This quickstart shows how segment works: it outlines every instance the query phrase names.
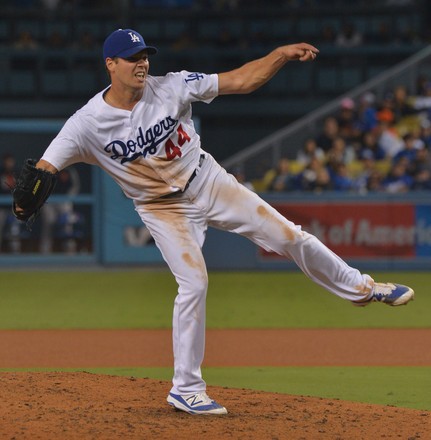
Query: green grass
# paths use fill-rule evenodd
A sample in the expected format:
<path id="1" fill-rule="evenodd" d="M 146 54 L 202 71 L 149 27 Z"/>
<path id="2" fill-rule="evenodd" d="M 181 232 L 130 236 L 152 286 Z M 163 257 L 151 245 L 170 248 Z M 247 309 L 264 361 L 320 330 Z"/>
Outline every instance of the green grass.
<path id="1" fill-rule="evenodd" d="M 43 329 L 170 328 L 173 302 L 176 294 L 176 284 L 170 272 L 145 270 L 107 271 L 93 272 L 0 272 L 0 329 Z M 378 304 L 363 308 L 357 308 L 320 288 L 299 272 L 212 272 L 210 276 L 207 317 L 207 328 L 429 328 L 431 324 L 431 272 L 370 273 L 377 281 L 392 281 L 410 285 L 416 290 L 416 300 L 406 307 L 393 308 Z M 255 389 L 301 395 L 317 396 L 430 410 L 431 367 L 362 367 L 204 368 L 204 377 L 210 385 Z M 98 373 L 126 375 L 171 380 L 172 368 L 104 368 L 85 370 Z"/>
<path id="2" fill-rule="evenodd" d="M 177 285 L 169 272 L 160 271 L 128 271 L 72 272 L 46 272 L 25 274 L 21 272 L 0 272 L 0 328 L 7 329 L 97 328 L 169 328 L 171 324 L 172 309 Z M 404 308 L 393 308 L 381 305 L 357 308 L 324 290 L 298 272 L 214 272 L 209 274 L 210 282 L 207 305 L 207 328 L 353 328 L 430 327 L 431 291 L 431 274 L 423 272 L 383 273 L 370 274 L 377 280 L 385 281 L 389 280 L 411 285 L 416 290 L 416 300 Z"/>
<path id="3" fill-rule="evenodd" d="M 204 368 L 203 373 L 208 385 L 251 389 L 295 395 L 310 396 L 395 406 L 431 411 L 431 399 L 429 391 L 431 387 L 431 367 L 236 367 L 234 368 Z M 106 374 L 123 376 L 146 377 L 162 380 L 170 381 L 172 377 L 172 368 L 86 368 L 84 369 L 70 369 L 62 371 L 85 371 L 98 374 Z M 45 369 L 36 369 L 21 369 L 13 371 L 49 371 Z M 166 388 L 168 393 L 170 386 L 169 381 Z M 0 371 L 11 371 L 2 368 Z"/>
<path id="4" fill-rule="evenodd" d="M 31 273 L 28 277 L 19 272 L 0 273 L 0 277 L 3 288 L 0 294 L 0 328 L 17 329 L 92 328 L 152 328 L 169 327 L 172 313 L 172 307 L 176 286 L 172 276 L 167 272 L 149 272 L 145 271 L 115 272 L 103 271 L 99 272 L 53 272 Z"/>

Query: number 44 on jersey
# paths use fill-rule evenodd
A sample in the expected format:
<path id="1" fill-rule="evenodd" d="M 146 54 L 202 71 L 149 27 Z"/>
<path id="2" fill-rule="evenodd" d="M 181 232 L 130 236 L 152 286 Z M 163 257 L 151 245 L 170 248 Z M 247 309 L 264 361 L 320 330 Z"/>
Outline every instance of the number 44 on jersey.
<path id="1" fill-rule="evenodd" d="M 185 143 L 190 141 L 190 137 L 184 130 L 181 124 L 177 127 L 177 145 L 170 139 L 165 143 L 165 147 L 166 155 L 168 160 L 173 160 L 176 156 L 181 157 L 182 155 L 181 148 Z"/>

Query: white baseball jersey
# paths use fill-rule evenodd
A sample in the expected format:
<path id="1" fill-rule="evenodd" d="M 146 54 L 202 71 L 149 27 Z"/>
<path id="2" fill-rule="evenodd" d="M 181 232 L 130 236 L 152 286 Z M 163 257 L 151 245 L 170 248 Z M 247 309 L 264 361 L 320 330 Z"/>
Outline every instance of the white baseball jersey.
<path id="1" fill-rule="evenodd" d="M 96 95 L 70 118 L 46 150 L 42 158 L 60 170 L 76 162 L 82 162 L 98 165 L 111 175 L 127 196 L 137 201 L 146 201 L 177 190 L 184 188 L 190 176 L 198 165 L 200 152 L 200 139 L 193 125 L 191 103 L 196 101 L 211 102 L 218 93 L 218 74 L 209 75 L 182 71 L 161 77 L 148 76 L 142 98 L 131 111 L 115 108 L 106 103 L 103 97 L 106 89 Z"/>

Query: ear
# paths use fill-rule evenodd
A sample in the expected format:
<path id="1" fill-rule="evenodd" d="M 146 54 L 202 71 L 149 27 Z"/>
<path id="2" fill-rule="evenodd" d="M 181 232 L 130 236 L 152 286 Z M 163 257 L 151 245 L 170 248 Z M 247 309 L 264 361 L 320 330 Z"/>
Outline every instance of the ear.
<path id="1" fill-rule="evenodd" d="M 110 72 L 112 72 L 113 69 L 116 63 L 116 62 L 115 58 L 110 58 L 109 56 L 105 61 L 106 69 Z"/>

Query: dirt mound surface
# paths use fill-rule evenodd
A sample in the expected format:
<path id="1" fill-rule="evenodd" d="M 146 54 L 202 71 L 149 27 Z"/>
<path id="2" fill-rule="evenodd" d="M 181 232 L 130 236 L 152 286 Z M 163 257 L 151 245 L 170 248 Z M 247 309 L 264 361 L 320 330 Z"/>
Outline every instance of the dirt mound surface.
<path id="1" fill-rule="evenodd" d="M 206 349 L 204 366 L 335 366 L 431 366 L 431 329 L 209 329 L 206 333 Z M 146 366 L 173 366 L 172 347 L 172 331 L 168 329 L 150 330 L 146 329 L 124 330 L 0 330 L 0 368 L 28 368 L 35 367 L 58 368 L 72 368 Z"/>
<path id="2" fill-rule="evenodd" d="M 83 373 L 19 373 L 0 374 L 0 439 L 62 440 L 119 439 L 188 439 L 200 436 L 206 440 L 243 439 L 275 440 L 318 439 L 338 440 L 350 439 L 429 439 L 431 428 L 431 412 L 318 398 L 293 396 L 240 389 L 229 389 L 218 387 L 209 387 L 208 394 L 228 408 L 229 414 L 224 416 L 193 416 L 173 410 L 165 400 L 171 384 L 160 381 Z"/>

